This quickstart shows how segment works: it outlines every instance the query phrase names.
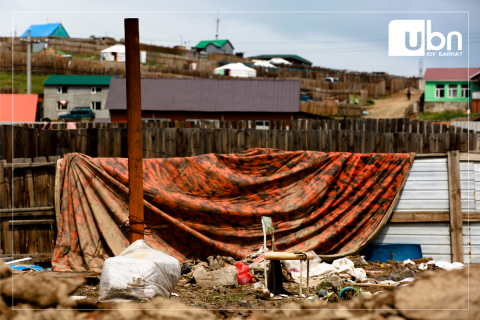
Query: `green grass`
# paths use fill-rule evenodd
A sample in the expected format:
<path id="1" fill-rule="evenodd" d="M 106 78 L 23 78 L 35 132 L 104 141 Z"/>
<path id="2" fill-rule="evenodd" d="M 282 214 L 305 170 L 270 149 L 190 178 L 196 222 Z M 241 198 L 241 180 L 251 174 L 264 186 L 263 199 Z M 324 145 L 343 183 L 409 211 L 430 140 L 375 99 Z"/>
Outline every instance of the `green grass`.
<path id="1" fill-rule="evenodd" d="M 375 104 L 375 101 L 373 99 L 369 98 L 368 97 L 366 104 L 365 102 L 364 106 L 370 106 Z"/>
<path id="2" fill-rule="evenodd" d="M 467 114 L 460 111 L 458 112 L 453 112 L 433 113 L 429 112 L 423 113 L 419 113 L 418 115 L 418 119 L 423 120 L 431 120 L 444 121 L 448 121 L 452 119 L 453 118 L 463 117 L 467 117 L 469 115 Z M 480 116 L 480 114 L 478 113 L 469 114 L 471 118 L 474 118 Z"/>
<path id="3" fill-rule="evenodd" d="M 13 73 L 13 87 L 18 89 L 18 94 L 27 94 L 27 73 Z M 51 75 L 46 75 L 32 74 L 31 85 L 32 83 L 32 94 L 43 94 L 44 88 L 43 82 Z M 0 72 L 0 88 L 12 88 L 12 72 Z"/>
<path id="4" fill-rule="evenodd" d="M 391 95 L 383 94 L 385 95 L 378 96 L 376 99 L 375 97 L 376 100 L 385 99 L 391 96 Z"/>

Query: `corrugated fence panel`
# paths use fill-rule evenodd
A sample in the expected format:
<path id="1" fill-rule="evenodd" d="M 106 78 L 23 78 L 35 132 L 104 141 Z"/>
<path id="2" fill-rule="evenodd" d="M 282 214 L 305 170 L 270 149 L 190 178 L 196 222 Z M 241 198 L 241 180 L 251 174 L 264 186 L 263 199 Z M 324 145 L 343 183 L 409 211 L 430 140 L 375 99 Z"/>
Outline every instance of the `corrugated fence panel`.
<path id="1" fill-rule="evenodd" d="M 480 122 L 464 121 L 452 121 L 451 124 L 451 126 L 463 128 L 471 130 L 475 130 L 476 132 L 480 132 Z"/>
<path id="2" fill-rule="evenodd" d="M 374 239 L 372 243 L 377 244 L 419 244 L 421 245 L 423 257 L 431 257 L 438 261 L 446 261 L 451 262 L 451 252 L 450 229 L 448 223 L 421 223 L 416 222 L 412 223 L 388 223 L 380 232 L 378 236 Z"/>
<path id="3" fill-rule="evenodd" d="M 463 234 L 464 256 L 464 263 L 480 263 L 480 222 L 464 222 L 463 227 Z"/>
<path id="4" fill-rule="evenodd" d="M 447 158 L 430 158 L 428 159 L 415 159 L 403 190 L 396 207 L 394 211 L 449 211 L 448 178 Z"/>
<path id="5" fill-rule="evenodd" d="M 472 162 L 466 163 L 468 162 L 460 162 L 460 171 L 461 199 L 462 199 L 461 203 L 462 211 L 475 211 L 475 190 L 473 184 L 477 179 L 477 174 L 474 174 L 474 163 Z M 478 179 L 480 182 L 480 171 Z"/>

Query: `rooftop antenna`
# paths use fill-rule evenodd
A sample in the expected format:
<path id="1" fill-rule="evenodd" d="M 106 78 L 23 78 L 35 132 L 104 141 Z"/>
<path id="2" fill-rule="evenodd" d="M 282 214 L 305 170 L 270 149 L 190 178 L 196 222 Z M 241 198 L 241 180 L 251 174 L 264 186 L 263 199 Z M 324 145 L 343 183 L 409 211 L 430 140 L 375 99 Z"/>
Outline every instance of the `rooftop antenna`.
<path id="1" fill-rule="evenodd" d="M 423 63 L 422 58 L 420 58 L 419 63 L 419 78 L 422 78 L 423 76 Z"/>
<path id="2" fill-rule="evenodd" d="M 219 30 L 219 24 L 220 20 L 218 16 L 218 11 L 217 13 L 217 17 L 216 24 L 217 22 L 216 27 L 216 40 L 218 40 Z"/>

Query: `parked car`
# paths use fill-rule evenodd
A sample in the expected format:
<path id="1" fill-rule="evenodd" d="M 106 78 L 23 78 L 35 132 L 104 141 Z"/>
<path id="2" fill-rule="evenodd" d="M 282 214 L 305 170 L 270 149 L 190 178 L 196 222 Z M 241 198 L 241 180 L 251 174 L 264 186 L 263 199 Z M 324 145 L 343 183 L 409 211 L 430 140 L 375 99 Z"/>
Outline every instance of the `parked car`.
<path id="1" fill-rule="evenodd" d="M 329 77 L 327 77 L 323 80 L 326 82 L 338 82 L 340 81 L 339 78 Z"/>
<path id="2" fill-rule="evenodd" d="M 63 122 L 68 121 L 80 121 L 84 122 L 87 121 L 92 120 L 95 118 L 95 114 L 91 109 L 90 107 L 76 107 L 69 112 L 70 113 L 60 115 L 59 117 L 59 121 Z"/>

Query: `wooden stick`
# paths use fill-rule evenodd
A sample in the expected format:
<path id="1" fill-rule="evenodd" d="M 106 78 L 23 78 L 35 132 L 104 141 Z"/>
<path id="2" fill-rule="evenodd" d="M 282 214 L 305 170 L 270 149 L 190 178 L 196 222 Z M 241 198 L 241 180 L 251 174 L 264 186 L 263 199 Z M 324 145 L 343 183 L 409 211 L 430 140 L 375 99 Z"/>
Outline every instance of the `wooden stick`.
<path id="1" fill-rule="evenodd" d="M 302 262 L 304 261 L 300 261 L 300 280 L 299 295 L 301 299 L 302 297 L 302 293 L 303 279 L 303 275 L 302 277 L 303 271 L 303 264 Z"/>
<path id="2" fill-rule="evenodd" d="M 363 286 L 380 287 L 396 287 L 395 285 L 379 284 L 363 283 L 352 283 L 354 284 L 350 284 L 348 285 L 359 286 Z"/>
<path id="3" fill-rule="evenodd" d="M 311 260 L 315 257 L 310 253 L 298 253 L 278 252 L 267 252 L 265 255 L 265 259 L 268 260 Z"/>

